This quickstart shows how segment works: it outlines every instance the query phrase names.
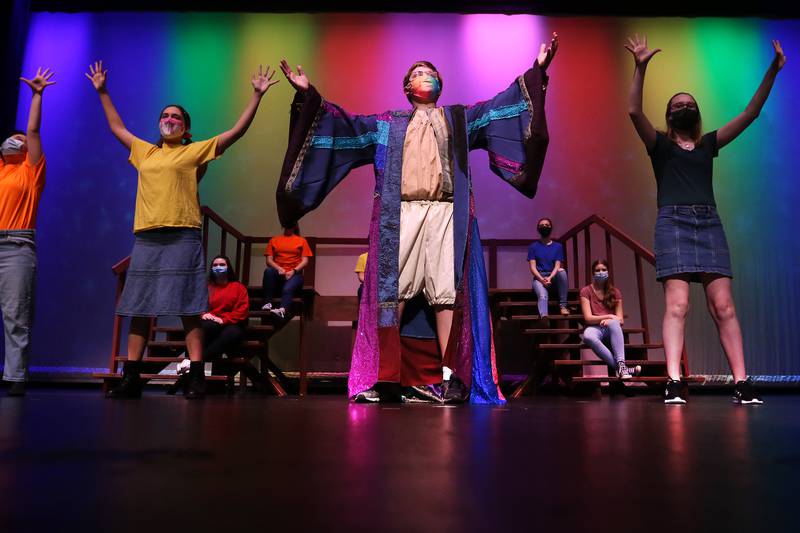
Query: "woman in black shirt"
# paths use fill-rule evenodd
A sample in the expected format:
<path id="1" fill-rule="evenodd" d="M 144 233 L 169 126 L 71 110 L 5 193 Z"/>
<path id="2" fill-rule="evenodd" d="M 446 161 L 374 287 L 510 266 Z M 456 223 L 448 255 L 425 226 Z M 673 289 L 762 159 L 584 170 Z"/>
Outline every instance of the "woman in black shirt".
<path id="1" fill-rule="evenodd" d="M 732 141 L 757 118 L 769 94 L 776 77 L 786 60 L 779 42 L 773 41 L 775 56 L 754 96 L 743 112 L 718 130 L 702 135 L 702 122 L 697 102 L 689 93 L 678 93 L 669 100 L 666 111 L 667 133 L 657 132 L 642 110 L 642 97 L 645 71 L 650 60 L 660 49 L 648 50 L 646 39 L 636 35 L 624 46 L 634 55 L 635 71 L 629 97 L 629 115 L 651 158 L 657 183 L 659 209 L 655 232 L 656 277 L 664 284 L 666 306 L 662 330 L 669 377 L 665 394 L 665 403 L 686 403 L 681 394 L 680 360 L 684 342 L 685 320 L 689 305 L 689 283 L 695 281 L 703 284 L 710 313 L 717 326 L 720 338 L 736 383 L 734 401 L 745 404 L 762 402 L 753 390 L 745 370 L 742 337 L 731 291 L 730 257 L 724 231 L 717 213 L 712 184 L 713 158 L 718 155 L 718 150 Z"/>

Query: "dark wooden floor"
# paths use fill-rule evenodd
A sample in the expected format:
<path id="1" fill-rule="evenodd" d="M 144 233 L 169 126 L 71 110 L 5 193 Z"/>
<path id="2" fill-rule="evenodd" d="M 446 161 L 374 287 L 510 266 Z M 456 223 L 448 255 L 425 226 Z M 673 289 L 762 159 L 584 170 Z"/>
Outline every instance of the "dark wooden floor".
<path id="1" fill-rule="evenodd" d="M 540 531 L 796 531 L 800 488 L 800 395 L 766 396 L 767 404 L 759 407 L 732 406 L 727 395 L 695 395 L 686 407 L 664 406 L 655 395 L 610 401 L 547 397 L 520 399 L 503 408 L 352 405 L 337 397 L 312 397 L 307 400 L 245 397 L 190 402 L 151 391 L 141 401 L 106 401 L 97 390 L 32 390 L 25 399 L 0 398 L 0 531 L 217 531 Z"/>

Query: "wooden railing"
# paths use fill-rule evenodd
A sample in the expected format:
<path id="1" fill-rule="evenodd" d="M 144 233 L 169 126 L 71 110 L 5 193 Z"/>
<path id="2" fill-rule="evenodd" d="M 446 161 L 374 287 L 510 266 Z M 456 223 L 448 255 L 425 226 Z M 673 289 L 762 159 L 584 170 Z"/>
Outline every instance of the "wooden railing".
<path id="1" fill-rule="evenodd" d="M 577 224 L 557 239 L 564 247 L 573 286 L 577 288 L 590 282 L 592 278 L 591 267 L 592 258 L 600 256 L 592 251 L 591 227 L 597 225 L 604 233 L 604 253 L 612 277 L 615 271 L 612 238 L 616 239 L 633 253 L 637 288 L 640 320 L 645 343 L 650 343 L 650 329 L 642 261 L 655 265 L 654 254 L 620 229 L 598 215 L 593 214 Z M 228 255 L 229 238 L 234 239 L 236 244 L 235 252 L 231 257 L 235 270 L 239 273 L 243 284 L 249 285 L 254 245 L 267 244 L 271 237 L 244 235 L 208 206 L 201 207 L 203 248 L 208 257 L 211 225 L 216 225 L 220 231 L 219 254 Z M 368 246 L 367 238 L 342 238 L 306 237 L 313 254 L 304 272 L 304 287 L 314 289 L 318 246 Z M 510 247 L 528 247 L 531 239 L 482 239 L 482 244 L 487 255 L 487 272 L 489 288 L 498 288 L 498 249 Z M 115 314 L 110 370 L 117 372 L 116 358 L 119 353 L 121 318 Z M 128 256 L 111 268 L 117 277 L 116 300 L 121 294 L 130 260 Z M 684 375 L 690 376 L 685 346 L 681 362 Z M 583 241 L 583 255 L 579 254 L 579 236 Z"/>

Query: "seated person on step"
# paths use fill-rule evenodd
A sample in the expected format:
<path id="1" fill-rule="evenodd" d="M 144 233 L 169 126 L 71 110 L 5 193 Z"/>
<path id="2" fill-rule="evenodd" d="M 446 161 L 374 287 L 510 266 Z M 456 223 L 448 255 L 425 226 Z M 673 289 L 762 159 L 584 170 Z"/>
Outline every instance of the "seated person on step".
<path id="1" fill-rule="evenodd" d="M 586 327 L 583 333 L 583 342 L 616 373 L 617 377 L 621 379 L 629 379 L 641 373 L 641 367 L 637 365 L 631 369 L 626 365 L 624 341 L 622 326 L 624 322 L 621 292 L 613 284 L 609 276 L 607 262 L 603 259 L 594 261 L 592 265 L 593 281 L 581 289 L 580 294 L 581 307 Z"/>
<path id="2" fill-rule="evenodd" d="M 561 267 L 565 262 L 565 256 L 563 246 L 550 237 L 553 226 L 552 221 L 548 218 L 541 218 L 537 224 L 537 228 L 541 238 L 530 245 L 527 258 L 533 278 L 532 289 L 537 298 L 538 311 L 541 318 L 546 318 L 548 314 L 548 300 L 550 291 L 554 290 L 558 293 L 560 311 L 561 315 L 570 315 L 567 305 L 568 281 L 566 271 Z"/>
<path id="3" fill-rule="evenodd" d="M 288 228 L 283 228 L 283 234 L 272 237 L 267 246 L 265 252 L 267 267 L 264 272 L 263 279 L 263 296 L 265 302 L 262 309 L 270 311 L 278 317 L 283 319 L 291 306 L 292 300 L 303 287 L 303 268 L 307 265 L 312 253 L 307 241 L 300 234 L 299 225 Z M 272 300 L 280 292 L 281 301 L 279 307 L 273 309 Z"/>

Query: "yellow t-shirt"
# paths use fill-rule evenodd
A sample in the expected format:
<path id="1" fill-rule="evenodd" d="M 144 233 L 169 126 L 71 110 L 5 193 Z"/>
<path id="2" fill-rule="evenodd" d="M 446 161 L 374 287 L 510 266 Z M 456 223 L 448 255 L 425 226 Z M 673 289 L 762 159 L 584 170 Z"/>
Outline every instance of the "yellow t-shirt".
<path id="1" fill-rule="evenodd" d="M 182 227 L 201 228 L 201 220 L 199 202 L 197 172 L 199 167 L 215 159 L 218 137 L 208 140 L 173 146 L 165 144 L 160 148 L 136 137 L 132 143 L 129 161 L 139 172 L 134 222 L 134 233 L 151 229 L 167 227 Z"/>
<path id="2" fill-rule="evenodd" d="M 354 272 L 357 273 L 361 273 L 365 272 L 368 253 L 363 253 L 358 257 L 356 265 Z"/>

